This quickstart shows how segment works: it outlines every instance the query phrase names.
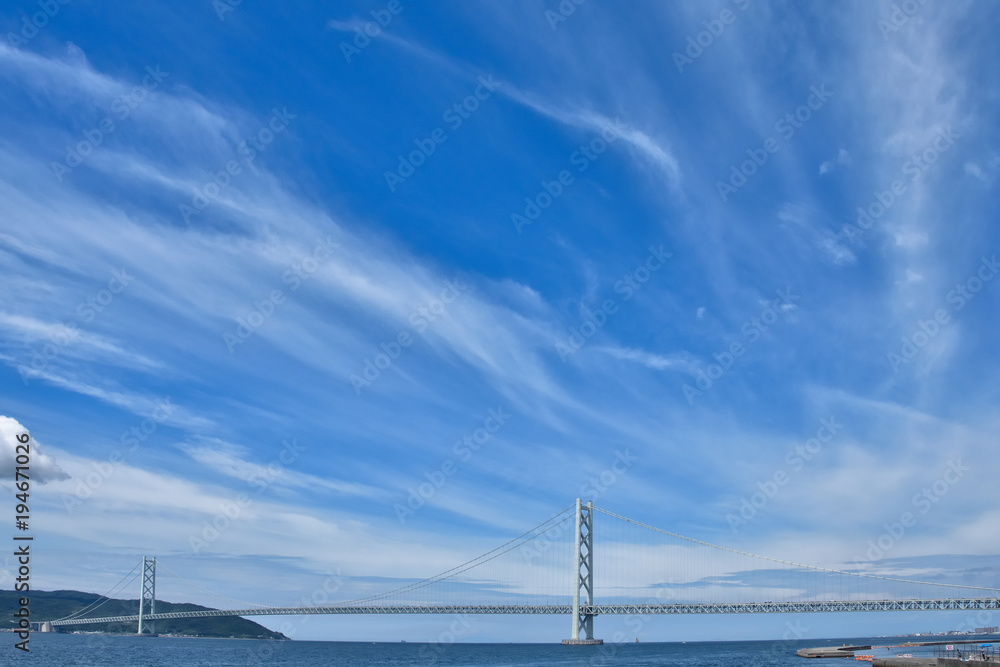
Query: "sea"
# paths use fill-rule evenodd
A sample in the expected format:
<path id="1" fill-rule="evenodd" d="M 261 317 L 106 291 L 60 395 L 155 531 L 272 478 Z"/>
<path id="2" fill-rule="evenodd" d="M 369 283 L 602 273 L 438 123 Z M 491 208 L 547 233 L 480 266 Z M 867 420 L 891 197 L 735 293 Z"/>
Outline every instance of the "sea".
<path id="1" fill-rule="evenodd" d="M 0 633 L 7 646 L 0 645 L 0 665 L 36 665 L 50 667 L 301 667 L 325 666 L 394 667 L 466 666 L 471 667 L 631 666 L 646 667 L 665 665 L 684 667 L 812 667 L 813 661 L 795 656 L 798 648 L 852 644 L 886 645 L 903 641 L 883 638 L 819 639 L 792 641 L 653 643 L 606 644 L 602 646 L 563 646 L 559 644 L 476 644 L 384 643 L 250 640 L 32 633 L 28 653 L 15 649 L 16 634 Z M 912 652 L 914 656 L 933 654 L 927 649 L 881 649 L 876 655 L 893 656 L 904 651 Z"/>

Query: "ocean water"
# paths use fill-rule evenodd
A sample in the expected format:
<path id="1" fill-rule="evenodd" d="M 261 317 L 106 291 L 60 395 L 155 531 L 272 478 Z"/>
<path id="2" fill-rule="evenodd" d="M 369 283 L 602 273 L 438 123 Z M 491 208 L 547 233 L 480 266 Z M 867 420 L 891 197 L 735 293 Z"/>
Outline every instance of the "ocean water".
<path id="1" fill-rule="evenodd" d="M 14 649 L 15 634 L 0 633 L 8 645 L 0 647 L 0 665 L 36 665 L 50 667 L 259 667 L 356 666 L 361 667 L 500 666 L 624 666 L 647 667 L 666 665 L 686 667 L 809 667 L 815 662 L 795 656 L 797 648 L 855 643 L 887 644 L 887 639 L 845 639 L 786 641 L 608 644 L 603 646 L 575 647 L 556 644 L 452 644 L 329 642 L 240 640 L 58 634 L 31 634 L 30 655 Z M 877 655 L 895 655 L 897 650 L 881 649 Z"/>

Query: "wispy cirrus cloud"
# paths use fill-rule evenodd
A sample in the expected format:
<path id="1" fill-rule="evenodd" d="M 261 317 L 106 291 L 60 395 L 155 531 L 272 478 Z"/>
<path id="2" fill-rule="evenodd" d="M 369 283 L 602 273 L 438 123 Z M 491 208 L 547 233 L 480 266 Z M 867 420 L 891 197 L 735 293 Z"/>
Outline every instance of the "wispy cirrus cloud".
<path id="1" fill-rule="evenodd" d="M 690 355 L 682 352 L 665 355 L 656 354 L 640 349 L 613 347 L 600 347 L 596 350 L 614 358 L 625 361 L 631 361 L 655 370 L 670 370 L 693 374 L 696 367 Z"/>
<path id="2" fill-rule="evenodd" d="M 191 567 L 206 584 L 223 571 L 214 562 L 239 563 L 223 574 L 235 597 L 254 586 L 232 572 L 285 573 L 299 585 L 332 560 L 370 577 L 409 578 L 441 571 L 584 495 L 628 515 L 637 508 L 666 529 L 805 562 L 849 559 L 904 512 L 950 457 L 976 463 L 878 568 L 951 577 L 969 565 L 946 560 L 948 549 L 987 552 L 974 538 L 990 522 L 993 415 L 997 284 L 978 275 L 982 254 L 998 244 L 990 189 L 997 167 L 987 42 L 995 20 L 974 3 L 930 5 L 887 38 L 877 27 L 884 8 L 858 1 L 827 9 L 765 0 L 750 3 L 681 74 L 670 58 L 719 14 L 696 3 L 640 9 L 585 4 L 554 31 L 542 7 L 521 4 L 407 9 L 348 62 L 338 46 L 367 22 L 373 7 L 306 8 L 290 17 L 259 8 L 220 29 L 164 9 L 137 5 L 115 22 L 51 22 L 47 36 L 84 45 L 53 51 L 43 37 L 17 49 L 0 45 L 0 118 L 11 131 L 0 144 L 0 362 L 12 415 L 36 433 L 70 479 L 54 479 L 37 492 L 52 546 L 74 552 L 73 568 L 142 548 L 175 555 L 265 475 L 273 481 Z M 767 480 L 832 416 L 844 425 L 737 537 L 725 514 Z M 69 173 L 52 173 L 58 162 L 156 67 L 169 74 Z M 620 120 L 620 138 L 560 191 L 553 183 L 578 147 Z M 143 422 L 167 395 L 177 411 L 123 463 L 110 463 L 123 431 Z M 137 280 L 88 322 L 76 311 L 123 265 Z M 698 403 L 686 402 L 681 386 L 733 348 L 744 350 Z M 416 489 L 442 481 L 418 514 L 402 526 L 393 509 Z M 109 465 L 115 470 L 71 516 L 61 500 Z M 596 487 L 622 447 L 638 460 L 605 491 Z M 309 448 L 277 477 L 270 467 L 287 439 Z M 19 374 L 53 338 L 66 342 L 59 353 L 22 382 Z M 561 363 L 555 345 L 574 334 L 588 339 L 570 365 Z M 531 203 L 540 210 L 529 234 L 518 235 L 508 220 Z M 403 163 L 414 168 L 405 188 L 387 192 L 383 174 Z M 478 433 L 490 409 L 512 414 L 501 435 Z M 649 246 L 673 252 L 669 268 L 652 273 L 644 263 Z M 734 168 L 748 179 L 727 202 L 716 187 Z M 899 373 L 887 361 L 905 337 L 915 352 Z M 500 83 L 489 100 L 467 101 L 482 75 Z M 165 33 L 199 48 L 157 54 Z M 821 110 L 807 106 L 812 86 L 834 91 Z M 582 304 L 593 314 L 611 300 L 614 317 L 593 316 L 582 335 Z M 950 125 L 955 143 L 923 156 Z M 952 318 L 931 336 L 929 322 L 942 307 Z M 276 108 L 290 118 L 281 133 L 267 125 Z M 441 115 L 459 105 L 460 130 Z M 260 20 L 270 39 L 247 39 Z M 406 563 L 398 561 L 400 543 L 415 545 Z M 863 230 L 856 225 L 859 207 L 874 220 Z M 775 306 L 776 290 L 798 298 Z M 837 525 L 836 541 L 816 526 Z M 179 207 L 205 203 L 186 218 Z"/>

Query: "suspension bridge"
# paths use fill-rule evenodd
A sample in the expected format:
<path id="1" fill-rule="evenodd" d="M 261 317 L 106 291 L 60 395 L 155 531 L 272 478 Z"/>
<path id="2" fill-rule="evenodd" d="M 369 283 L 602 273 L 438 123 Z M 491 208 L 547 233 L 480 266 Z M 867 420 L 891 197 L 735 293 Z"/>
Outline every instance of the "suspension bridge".
<path id="1" fill-rule="evenodd" d="M 755 554 L 694 539 L 637 521 L 577 499 L 576 504 L 496 548 L 439 574 L 380 592 L 366 577 L 357 586 L 360 597 L 337 602 L 291 606 L 247 605 L 226 609 L 156 612 L 156 559 L 146 557 L 116 588 L 141 578 L 138 614 L 96 617 L 107 596 L 69 616 L 48 622 L 53 626 L 138 622 L 138 634 L 154 634 L 155 621 L 189 618 L 347 614 L 555 614 L 571 617 L 571 644 L 596 644 L 593 619 L 600 615 L 797 613 L 817 612 L 1000 611 L 1000 588 L 946 576 L 939 571 L 921 571 L 905 576 L 887 569 L 888 563 L 855 563 L 849 567 L 821 567 Z M 600 517 L 601 531 L 595 531 L 596 517 Z M 917 579 L 920 574 L 935 581 Z"/>

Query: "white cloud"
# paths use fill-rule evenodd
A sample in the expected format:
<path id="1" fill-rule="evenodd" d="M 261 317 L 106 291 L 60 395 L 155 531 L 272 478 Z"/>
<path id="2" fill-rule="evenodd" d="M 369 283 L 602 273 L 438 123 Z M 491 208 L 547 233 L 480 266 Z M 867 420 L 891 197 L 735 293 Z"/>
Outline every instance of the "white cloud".
<path id="1" fill-rule="evenodd" d="M 156 419 L 156 421 L 194 429 L 207 429 L 215 426 L 211 420 L 179 406 L 171 405 L 170 398 L 156 398 L 129 391 L 122 391 L 98 386 L 47 371 L 30 370 L 25 372 L 27 378 L 43 380 L 62 389 L 90 397 L 128 411 L 139 417 Z"/>
<path id="2" fill-rule="evenodd" d="M 124 349 L 118 344 L 101 335 L 86 331 L 74 323 L 54 323 L 44 322 L 28 315 L 16 315 L 0 311 L 0 326 L 7 334 L 8 340 L 17 340 L 23 345 L 32 349 L 33 354 L 28 358 L 30 364 L 39 361 L 42 368 L 46 367 L 50 358 L 63 357 L 112 363 L 123 367 L 146 371 L 163 370 L 162 364 L 143 355 Z"/>
<path id="3" fill-rule="evenodd" d="M 985 183 L 989 183 L 989 178 L 983 169 L 977 164 L 973 162 L 966 162 L 964 165 L 964 172 L 968 175 L 973 177 Z"/>
<path id="4" fill-rule="evenodd" d="M 923 232 L 913 231 L 902 231 L 894 233 L 895 243 L 896 246 L 909 250 L 914 250 L 924 246 L 928 243 L 929 239 L 927 234 Z"/>
<path id="5" fill-rule="evenodd" d="M 333 491 L 338 494 L 379 499 L 387 498 L 386 493 L 364 484 L 320 477 L 295 470 L 293 464 L 307 448 L 297 443 L 295 439 L 286 440 L 274 453 L 274 459 L 262 464 L 246 460 L 248 453 L 246 448 L 216 439 L 205 438 L 200 445 L 184 444 L 180 448 L 194 460 L 212 471 L 247 482 L 258 488 L 274 485 L 280 487 Z"/>
<path id="6" fill-rule="evenodd" d="M 818 241 L 818 245 L 829 261 L 835 265 L 844 265 L 856 262 L 856 257 L 852 249 L 845 244 L 841 243 L 831 235 Z"/>
<path id="7" fill-rule="evenodd" d="M 789 232 L 794 233 L 801 236 L 804 242 L 810 244 L 816 248 L 826 260 L 836 265 L 843 265 L 850 264 L 856 261 L 856 256 L 849 246 L 841 242 L 840 237 L 828 229 L 823 223 L 823 213 L 814 207 L 802 204 L 784 203 L 778 211 L 778 219 L 790 225 Z"/>
<path id="8" fill-rule="evenodd" d="M 36 440 L 31 439 L 25 444 L 17 436 L 30 436 L 29 431 L 14 418 L 4 416 L 0 416 L 0 472 L 6 480 L 14 480 L 16 467 L 20 465 L 17 460 L 17 456 L 23 455 L 26 447 L 29 460 L 27 472 L 31 483 L 44 484 L 57 480 L 68 479 L 67 475 L 59 466 L 53 458 L 44 453 Z"/>
<path id="9" fill-rule="evenodd" d="M 635 362 L 655 370 L 674 370 L 684 372 L 693 372 L 694 363 L 686 353 L 680 353 L 664 356 L 638 349 L 615 347 L 600 347 L 596 350 L 620 360 Z"/>
<path id="10" fill-rule="evenodd" d="M 906 268 L 904 274 L 904 278 L 900 280 L 895 281 L 895 285 L 907 285 L 915 283 L 919 283 L 924 281 L 924 276 L 910 268 Z"/>
<path id="11" fill-rule="evenodd" d="M 852 164 L 849 152 L 844 149 L 839 149 L 837 157 L 834 161 L 828 160 L 821 163 L 819 169 L 819 174 L 824 175 L 830 172 L 837 166 L 844 166 Z"/>
<path id="12" fill-rule="evenodd" d="M 281 317 L 295 319 L 297 326 L 283 326 L 277 317 L 255 334 L 285 353 L 344 377 L 359 372 L 373 342 L 350 323 L 357 313 L 396 329 L 408 326 L 410 315 L 439 296 L 445 281 L 456 279 L 422 263 L 386 239 L 353 235 L 338 226 L 327 213 L 287 193 L 277 178 L 262 169 L 246 170 L 212 204 L 212 212 L 229 208 L 241 230 L 239 235 L 220 234 L 203 224 L 184 227 L 167 218 L 155 227 L 143 225 L 71 188 L 62 187 L 43 177 L 45 165 L 22 163 L 22 173 L 34 170 L 45 195 L 11 200 L 12 220 L 50 219 L 49 226 L 23 225 L 18 242 L 36 248 L 74 248 L 53 256 L 91 257 L 142 268 L 146 283 L 131 289 L 145 312 L 154 316 L 123 323 L 122 336 L 163 352 L 175 343 L 177 330 L 215 330 L 215 341 L 249 311 L 251 299 L 280 285 L 281 273 L 308 252 L 316 235 L 330 233 L 343 248 L 315 272 L 310 283 L 316 298 L 342 315 L 339 319 L 290 302 Z M 525 390 L 563 402 L 567 399 L 544 370 L 542 350 L 550 350 L 544 325 L 512 309 L 480 297 L 470 288 L 449 308 L 450 314 L 423 332 L 424 339 L 441 354 L 474 367 L 504 391 Z M 149 123 L 184 147 L 173 159 L 155 159 L 139 152 L 124 154 L 102 145 L 85 164 L 116 180 L 158 189 L 169 200 L 184 201 L 194 186 L 205 184 L 204 165 L 224 164 L 236 154 L 233 138 L 241 135 L 241 120 L 217 116 L 196 99 L 159 90 L 156 103 L 143 106 L 147 115 L 128 118 L 133 127 Z M 131 409 L 128 391 L 102 389 L 96 381 L 75 380 L 49 367 L 32 375 L 66 389 Z M 96 333 L 79 333 L 73 349 L 100 351 L 126 365 L 154 367 L 153 353 L 127 351 Z M 22 312 L 5 316 L 0 324 L 36 341 L 53 327 L 34 315 Z M 54 69 L 63 78 L 83 65 L 6 56 L 31 86 L 30 71 Z M 75 101 L 94 101 L 95 90 L 116 90 L 125 85 L 91 71 L 88 76 L 102 85 L 70 89 Z M 227 350 L 221 342 L 214 348 L 194 348 L 188 353 L 208 357 Z M 100 260 L 79 269 L 87 274 L 99 273 Z M 175 205 L 163 213 L 151 212 L 152 217 L 177 214 Z M 149 326 L 152 320 L 173 322 L 165 326 Z M 186 149 L 197 144 L 200 154 Z"/>
<path id="13" fill-rule="evenodd" d="M 569 126 L 585 129 L 596 134 L 600 133 L 610 128 L 619 128 L 623 125 L 620 118 L 612 118 L 592 110 L 576 108 L 565 109 L 557 106 L 552 102 L 540 100 L 536 96 L 520 91 L 509 84 L 497 90 L 507 97 L 543 115 Z M 668 184 L 675 193 L 680 190 L 682 174 L 679 162 L 669 148 L 658 142 L 646 132 L 640 129 L 626 126 L 621 135 L 624 140 L 646 158 L 661 169 L 668 178 Z"/>

